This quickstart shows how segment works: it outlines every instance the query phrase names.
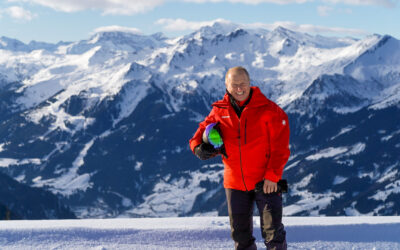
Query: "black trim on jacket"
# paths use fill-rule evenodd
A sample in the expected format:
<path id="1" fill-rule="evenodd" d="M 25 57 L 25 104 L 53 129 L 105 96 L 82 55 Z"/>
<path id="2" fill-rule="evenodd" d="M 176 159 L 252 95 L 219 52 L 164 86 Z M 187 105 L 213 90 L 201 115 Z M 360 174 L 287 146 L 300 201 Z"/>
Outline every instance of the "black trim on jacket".
<path id="1" fill-rule="evenodd" d="M 226 90 L 226 94 L 227 93 L 229 97 L 230 103 L 231 104 L 239 119 L 240 119 L 241 114 L 244 109 L 248 103 L 249 103 L 253 93 L 253 91 L 254 90 L 250 89 L 249 97 L 248 97 L 246 102 L 242 105 L 244 106 L 239 106 L 233 96 Z"/>

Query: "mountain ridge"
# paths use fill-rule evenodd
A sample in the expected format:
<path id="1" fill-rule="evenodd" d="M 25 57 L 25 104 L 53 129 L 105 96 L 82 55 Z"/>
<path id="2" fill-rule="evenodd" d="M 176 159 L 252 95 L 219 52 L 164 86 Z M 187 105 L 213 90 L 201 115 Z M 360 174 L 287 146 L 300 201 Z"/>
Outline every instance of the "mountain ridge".
<path id="1" fill-rule="evenodd" d="M 249 29 L 231 23 L 217 22 L 185 36 L 170 40 L 160 34 L 144 35 L 116 32 L 94 33 L 89 39 L 60 45 L 54 50 L 11 51 L 0 47 L 0 99 L 0 171 L 27 185 L 51 191 L 73 210 L 79 218 L 131 216 L 176 216 L 226 213 L 221 173 L 223 167 L 215 167 L 219 159 L 202 162 L 195 158 L 188 147 L 188 141 L 199 123 L 210 110 L 210 104 L 224 96 L 224 76 L 227 69 L 240 64 L 249 70 L 252 84 L 259 86 L 265 95 L 283 107 L 288 114 L 291 128 L 291 155 L 284 176 L 293 187 L 286 197 L 286 215 L 306 215 L 395 214 L 400 210 L 392 201 L 400 192 L 386 180 L 381 182 L 374 176 L 382 176 L 390 166 L 395 166 L 388 172 L 395 180 L 399 176 L 400 160 L 396 153 L 400 145 L 400 128 L 394 121 L 400 107 L 400 63 L 396 52 L 388 53 L 400 47 L 400 41 L 390 36 L 373 35 L 360 40 L 314 36 L 279 28 L 272 31 Z M 368 186 L 376 187 L 361 196 L 355 194 Z M 172 203 L 165 198 L 168 193 L 175 195 Z M 386 149 L 378 155 L 371 153 L 378 148 Z M 352 191 L 351 182 L 361 184 Z M 186 190 L 190 195 L 182 194 L 181 189 Z M 382 208 L 385 201 L 389 202 L 386 208 Z M 209 179 L 207 175 L 220 177 Z M 179 200 L 179 194 L 187 198 Z M 319 204 L 316 208 L 308 204 Z"/>

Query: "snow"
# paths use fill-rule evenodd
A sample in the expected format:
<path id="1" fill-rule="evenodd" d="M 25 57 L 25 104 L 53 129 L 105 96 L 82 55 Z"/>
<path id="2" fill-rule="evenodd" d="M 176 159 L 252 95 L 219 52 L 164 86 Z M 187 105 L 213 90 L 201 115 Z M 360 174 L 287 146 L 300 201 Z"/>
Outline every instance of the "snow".
<path id="1" fill-rule="evenodd" d="M 141 162 L 137 161 L 134 167 L 134 168 L 136 171 L 140 171 L 143 165 L 143 162 Z"/>
<path id="2" fill-rule="evenodd" d="M 340 136 L 341 135 L 349 132 L 355 128 L 355 126 L 351 125 L 350 125 L 346 127 L 341 129 L 341 130 L 337 135 L 333 136 L 330 140 L 332 140 Z"/>
<path id="3" fill-rule="evenodd" d="M 400 103 L 400 42 L 392 37 L 374 35 L 361 40 L 329 38 L 298 33 L 280 27 L 272 31 L 248 29 L 240 30 L 238 25 L 221 21 L 186 36 L 168 40 L 155 36 L 147 36 L 117 31 L 96 33 L 87 40 L 54 46 L 52 50 L 31 48 L 21 43 L 19 48 L 0 48 L 0 83 L 16 82 L 18 97 L 14 106 L 22 110 L 29 120 L 39 124 L 43 118 L 53 123 L 40 139 L 44 139 L 52 130 L 59 129 L 73 134 L 90 126 L 95 122 L 88 111 L 92 110 L 104 100 L 117 100 L 118 113 L 113 118 L 114 128 L 134 111 L 140 102 L 154 89 L 164 91 L 165 97 L 162 101 L 170 112 L 165 118 L 175 116 L 177 111 L 184 110 L 190 112 L 192 121 L 201 121 L 205 115 L 187 108 L 187 101 L 199 97 L 199 102 L 208 108 L 211 100 L 224 94 L 223 78 L 227 68 L 239 63 L 248 68 L 253 81 L 270 98 L 283 107 L 302 97 L 323 101 L 333 94 L 350 93 L 366 101 L 358 106 L 335 106 L 334 111 L 342 113 L 354 112 L 364 107 L 379 109 Z M 176 216 L 184 214 L 193 204 L 194 197 L 205 190 L 198 184 L 189 186 L 179 179 L 161 181 L 155 186 L 154 194 L 144 197 L 144 202 L 136 207 L 132 214 L 147 215 L 151 209 L 159 212 L 163 203 L 165 215 Z M 91 137 L 69 169 L 56 170 L 54 179 L 42 180 L 41 173 L 35 178 L 35 186 L 48 186 L 54 193 L 69 195 L 78 190 L 85 190 L 91 187 L 90 181 L 91 173 L 77 173 L 94 140 L 113 134 L 112 128 Z M 355 161 L 345 158 L 363 152 L 367 146 L 363 141 L 352 145 L 344 145 L 320 149 L 307 157 L 310 162 L 329 157 L 341 164 L 353 166 Z M 339 87 L 310 97 L 304 95 L 305 91 L 317 79 L 324 75 L 332 76 L 339 73 L 344 79 L 351 78 L 355 81 L 334 81 Z M 327 192 L 313 195 L 303 191 L 300 183 L 296 192 L 307 201 L 314 202 L 315 207 L 324 207 L 335 197 L 341 194 Z M 30 163 L 40 165 L 65 147 L 70 147 L 69 143 L 53 150 L 41 159 L 22 159 L 0 158 L 0 167 Z M 82 98 L 84 106 L 78 114 L 72 115 L 68 112 L 71 97 Z M 170 192 L 180 194 L 181 189 L 188 189 L 191 196 L 182 200 L 164 194 Z M 330 139 L 352 132 L 354 126 L 347 126 Z M 381 140 L 391 142 L 399 133 L 383 134 Z M 372 173 L 359 173 L 379 178 L 390 178 L 395 174 L 393 170 L 384 177 Z M 132 167 L 138 172 L 144 167 L 142 162 L 134 161 Z M 287 215 L 301 211 L 300 204 L 295 204 Z M 200 171 L 190 176 L 193 180 L 205 178 Z M 149 139 L 149 134 L 139 133 L 138 142 Z M 300 161 L 294 161 L 285 170 L 294 170 Z M 170 199 L 180 205 L 179 210 L 168 204 Z M 0 152 L 7 153 L 7 144 L 1 143 Z M 333 183 L 339 184 L 344 180 L 337 175 Z M 313 130 L 312 124 L 304 124 L 304 129 Z M 182 147 L 171 152 L 182 152 Z M 349 213 L 358 213 L 349 207 Z M 317 102 L 314 107 L 324 107 Z M 5 47 L 8 40 L 1 40 Z"/>
<path id="4" fill-rule="evenodd" d="M 148 79 L 149 75 L 145 76 L 131 74 L 126 76 L 131 67 L 132 55 L 125 51 L 107 51 L 101 46 L 97 45 L 81 54 L 49 54 L 45 56 L 38 56 L 31 54 L 20 54 L 11 56 L 11 59 L 16 61 L 23 60 L 30 64 L 30 67 L 35 69 L 25 75 L 25 79 L 22 81 L 23 85 L 15 92 L 24 94 L 15 101 L 22 108 L 31 108 L 54 96 L 54 101 L 46 103 L 43 107 L 31 111 L 27 116 L 32 122 L 39 123 L 42 118 L 50 116 L 55 117 L 51 130 L 59 128 L 66 131 L 73 133 L 85 128 L 93 123 L 94 119 L 80 115 L 72 116 L 61 105 L 67 104 L 71 96 L 78 96 L 83 92 L 88 99 L 87 106 L 83 108 L 82 112 L 101 102 L 105 98 L 118 94 L 125 84 L 137 79 Z M 127 116 L 133 111 L 138 103 L 145 96 L 149 86 L 134 82 L 130 89 L 132 93 L 124 94 L 120 105 L 120 111 L 119 115 L 114 122 L 114 125 Z M 73 129 L 67 128 L 66 123 L 74 125 Z M 2 68 L 0 60 L 0 73 Z"/>
<path id="5" fill-rule="evenodd" d="M 357 105 L 359 106 L 349 107 L 343 107 L 339 108 L 335 107 L 333 110 L 337 113 L 342 114 L 353 113 L 358 111 L 364 107 L 361 105 Z"/>
<path id="6" fill-rule="evenodd" d="M 366 146 L 366 145 L 367 144 L 359 142 L 361 143 L 358 143 L 352 146 L 350 150 L 345 154 L 347 155 L 355 155 L 360 153 L 365 150 Z"/>
<path id="7" fill-rule="evenodd" d="M 334 185 L 340 184 L 344 182 L 348 179 L 347 177 L 339 176 L 335 176 L 335 178 L 333 182 L 333 186 Z"/>
<path id="8" fill-rule="evenodd" d="M 271 93 L 270 98 L 283 107 L 299 98 L 315 79 L 325 74 L 339 74 L 351 76 L 360 81 L 376 79 L 385 84 L 366 82 L 365 87 L 359 89 L 360 97 L 369 100 L 358 107 L 341 107 L 335 110 L 342 113 L 354 112 L 365 106 L 375 109 L 381 108 L 398 103 L 400 99 L 399 54 L 400 42 L 392 37 L 375 35 L 359 40 L 344 38 L 313 36 L 292 31 L 279 27 L 271 31 L 242 26 L 223 20 L 219 20 L 186 36 L 167 40 L 161 34 L 148 36 L 136 34 L 118 27 L 109 27 L 94 34 L 89 39 L 67 44 L 49 45 L 53 50 L 28 48 L 30 46 L 17 41 L 23 50 L 6 47 L 0 50 L 0 75 L 8 82 L 18 81 L 23 85 L 16 91 L 22 94 L 15 103 L 22 109 L 33 108 L 53 96 L 53 101 L 29 112 L 28 117 L 38 124 L 43 117 L 55 117 L 52 129 L 60 128 L 72 133 L 85 128 L 93 122 L 89 117 L 72 116 L 60 106 L 74 96 L 86 93 L 88 100 L 82 110 L 82 114 L 106 98 L 113 98 L 124 86 L 128 85 L 119 105 L 119 114 L 115 117 L 114 126 L 134 111 L 140 101 L 147 96 L 150 87 L 149 80 L 152 76 L 164 79 L 155 83 L 169 95 L 170 105 L 173 111 L 179 111 L 185 103 L 181 100 L 185 93 L 190 94 L 196 91 L 223 95 L 224 90 L 222 80 L 227 67 L 235 65 L 239 62 L 249 68 L 252 78 L 256 79 L 264 92 Z M 75 124 L 74 129 L 67 128 L 64 122 Z M 351 94 L 354 86 L 343 86 Z M 6 44 L 11 39 L 5 38 L 1 41 Z M 367 89 L 367 85 L 373 85 L 373 91 Z"/>
<path id="9" fill-rule="evenodd" d="M 1 249 L 101 249 L 233 249 L 233 242 L 230 237 L 229 217 L 172 217 L 170 218 L 143 218 L 64 220 L 0 221 L 0 243 Z M 359 217 L 283 217 L 283 221 L 287 234 L 288 249 L 400 249 L 400 217 L 396 216 L 375 217 L 369 216 L 361 216 Z M 256 244 L 259 249 L 265 249 L 259 227 L 259 217 L 253 217 L 254 229 L 253 234 L 256 238 Z"/>
<path id="10" fill-rule="evenodd" d="M 138 142 L 139 142 L 145 139 L 145 134 L 141 134 L 136 140 Z"/>
<path id="11" fill-rule="evenodd" d="M 392 165 L 387 167 L 383 173 L 380 175 L 382 176 L 378 181 L 377 179 L 377 183 L 381 183 L 387 180 L 395 177 L 398 171 L 399 170 L 395 169 L 399 164 L 399 162 L 396 162 L 396 163 Z"/>
<path id="12" fill-rule="evenodd" d="M 18 164 L 18 160 L 17 159 L 5 158 L 0 158 L 0 167 L 8 167 L 10 165 L 16 165 Z"/>
<path id="13" fill-rule="evenodd" d="M 313 216 L 319 216 L 321 211 L 331 204 L 332 200 L 338 198 L 344 194 L 344 192 L 336 193 L 329 190 L 323 193 L 313 193 L 307 190 L 306 188 L 309 184 L 314 176 L 314 174 L 310 173 L 298 182 L 291 185 L 290 193 L 291 197 L 300 197 L 300 199 L 296 202 L 283 208 L 283 214 L 286 216 L 293 216 L 303 212 L 306 212 Z M 341 181 L 337 179 L 336 181 Z"/>
<path id="14" fill-rule="evenodd" d="M 314 154 L 310 155 L 306 157 L 306 160 L 313 161 L 320 160 L 318 159 L 325 158 L 330 158 L 335 157 L 336 160 L 341 158 L 345 156 L 349 156 L 358 154 L 365 150 L 366 144 L 364 143 L 359 142 L 349 147 L 331 147 L 324 149 L 321 150 Z"/>
<path id="15" fill-rule="evenodd" d="M 11 165 L 20 165 L 31 164 L 40 165 L 42 161 L 40 160 L 42 159 L 34 158 L 19 159 L 5 158 L 0 158 L 0 167 L 8 167 Z"/>
<path id="16" fill-rule="evenodd" d="M 399 134 L 400 134 L 400 130 L 398 130 L 391 133 L 391 134 L 381 138 L 381 141 L 389 141 L 391 139 L 395 136 Z M 0 146 L 0 153 L 1 151 L 1 144 Z"/>
<path id="17" fill-rule="evenodd" d="M 371 109 L 376 110 L 383 109 L 387 107 L 392 105 L 397 104 L 400 102 L 400 83 L 396 84 L 398 85 L 391 86 L 385 89 L 376 97 L 375 96 L 376 103 L 369 107 Z"/>
<path id="18" fill-rule="evenodd" d="M 385 186 L 385 190 L 383 191 L 379 191 L 374 195 L 369 198 L 371 198 L 377 200 L 385 201 L 389 195 L 393 194 L 397 194 L 400 193 L 400 180 L 396 180 L 396 181 Z M 397 174 L 397 169 L 396 172 Z"/>
<path id="19" fill-rule="evenodd" d="M 336 193 L 332 192 L 318 193 L 313 193 L 306 190 L 299 190 L 295 189 L 290 193 L 294 196 L 296 195 L 302 198 L 297 202 L 284 208 L 283 213 L 285 215 L 290 216 L 298 214 L 302 212 L 306 212 L 313 216 L 317 216 L 321 215 L 320 211 L 328 207 L 334 199 L 338 198 L 344 194 L 344 192 Z"/>
<path id="20" fill-rule="evenodd" d="M 151 194 L 144 198 L 144 202 L 138 205 L 134 208 L 124 213 L 127 216 L 137 216 L 158 217 L 179 216 L 189 212 L 192 208 L 196 198 L 200 194 L 206 191 L 206 188 L 201 186 L 201 182 L 207 180 L 211 182 L 218 183 L 222 180 L 223 172 L 223 168 L 221 164 L 214 164 L 210 165 L 206 165 L 199 170 L 192 172 L 188 172 L 189 177 L 185 177 L 175 178 L 170 180 L 170 176 L 166 176 L 163 178 L 155 185 Z M 209 190 L 209 195 L 211 195 L 217 190 Z M 204 173 L 203 169 L 209 170 Z"/>
<path id="21" fill-rule="evenodd" d="M 301 161 L 299 160 L 297 161 L 296 161 L 287 166 L 286 166 L 284 170 L 286 171 L 296 166 L 297 166 L 297 164 Z"/>
<path id="22" fill-rule="evenodd" d="M 138 104 L 146 97 L 147 93 L 150 88 L 150 85 L 144 83 L 150 78 L 150 74 L 146 73 L 142 74 L 136 73 L 138 72 L 134 72 L 129 74 L 129 78 L 134 79 L 130 83 L 129 87 L 123 95 L 122 100 L 119 105 L 120 111 L 118 118 L 113 121 L 113 127 L 119 122 L 130 115 L 135 109 Z M 122 72 L 123 73 L 125 72 L 125 68 Z"/>
<path id="23" fill-rule="evenodd" d="M 73 194 L 80 190 L 86 191 L 87 189 L 92 187 L 92 183 L 90 181 L 91 174 L 87 173 L 82 174 L 78 174 L 79 168 L 84 165 L 84 158 L 96 139 L 98 138 L 96 137 L 90 141 L 86 144 L 72 164 L 72 167 L 68 169 L 68 172 L 56 178 L 52 178 L 43 180 L 40 176 L 32 180 L 35 187 L 43 187 L 44 185 L 48 186 L 49 190 L 55 194 L 61 194 L 65 196 L 68 196 Z"/>
<path id="24" fill-rule="evenodd" d="M 306 160 L 318 160 L 322 158 L 330 158 L 341 154 L 347 151 L 348 150 L 347 147 L 341 147 L 333 148 L 335 147 L 331 147 L 324 149 L 315 154 L 311 155 L 306 157 Z"/>

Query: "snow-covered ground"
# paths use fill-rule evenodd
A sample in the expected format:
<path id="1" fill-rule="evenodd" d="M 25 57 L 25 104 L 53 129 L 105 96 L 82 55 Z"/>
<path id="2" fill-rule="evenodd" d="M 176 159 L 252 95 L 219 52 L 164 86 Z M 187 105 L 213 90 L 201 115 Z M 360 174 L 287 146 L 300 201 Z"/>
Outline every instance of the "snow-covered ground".
<path id="1" fill-rule="evenodd" d="M 233 249 L 233 243 L 230 238 L 229 219 L 225 217 L 182 217 L 180 218 L 96 219 L 78 220 L 52 220 L 30 221 L 0 221 L 0 249 L 151 249 Z M 379 249 L 400 249 L 400 215 L 387 217 L 284 217 L 284 223 L 286 227 L 288 244 L 289 249 Z M 260 250 L 264 248 L 261 237 L 258 217 L 254 217 L 255 230 L 254 235 L 257 239 L 257 245 Z"/>

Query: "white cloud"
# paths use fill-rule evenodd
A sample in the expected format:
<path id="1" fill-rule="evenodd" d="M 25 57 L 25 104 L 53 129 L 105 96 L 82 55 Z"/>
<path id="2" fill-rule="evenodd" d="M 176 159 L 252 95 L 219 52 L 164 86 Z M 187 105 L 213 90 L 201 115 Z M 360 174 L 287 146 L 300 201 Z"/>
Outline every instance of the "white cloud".
<path id="1" fill-rule="evenodd" d="M 338 27 L 331 27 L 321 26 L 309 24 L 300 24 L 300 25 L 293 22 L 276 22 L 272 24 L 266 24 L 265 27 L 271 27 L 268 29 L 273 29 L 279 26 L 281 26 L 291 30 L 307 33 L 322 34 L 342 34 L 359 36 L 361 35 L 365 35 L 369 34 L 369 33 L 363 30 L 357 29 L 353 29 Z"/>
<path id="2" fill-rule="evenodd" d="M 287 21 L 287 22 L 261 23 L 238 24 L 240 27 L 252 29 L 263 29 L 272 30 L 280 26 L 291 30 L 305 33 L 324 34 L 331 34 L 350 35 L 357 36 L 370 34 L 364 30 L 335 27 L 329 27 L 307 24 L 296 24 L 296 23 Z M 195 30 L 203 26 L 211 25 L 216 22 L 222 22 L 229 23 L 231 22 L 223 19 L 218 19 L 210 21 L 205 21 L 199 22 L 189 21 L 182 19 L 159 19 L 156 24 L 164 26 L 163 28 L 167 31 L 178 31 Z"/>
<path id="3" fill-rule="evenodd" d="M 395 7 L 400 1 L 400 0 L 316 0 L 261 0 L 182 0 L 180 1 L 189 2 L 201 3 L 214 2 L 230 2 L 235 3 L 254 4 L 267 3 L 280 4 L 284 5 L 285 4 L 300 4 L 310 2 L 320 2 L 337 4 L 356 5 L 376 5 L 391 8 Z"/>
<path id="4" fill-rule="evenodd" d="M 2 12 L 15 19 L 21 20 L 25 20 L 29 21 L 36 17 L 36 15 L 27 10 L 24 9 L 18 6 L 12 6 L 2 10 Z"/>
<path id="5" fill-rule="evenodd" d="M 58 11 L 67 12 L 74 12 L 86 10 L 101 10 L 105 15 L 109 14 L 122 15 L 128 15 L 146 12 L 164 3 L 164 0 L 95 0 L 97 1 L 91 0 L 7 0 L 10 2 L 26 2 L 38 4 L 47 7 L 51 8 Z"/>
<path id="6" fill-rule="evenodd" d="M 299 4 L 308 2 L 312 2 L 314 0 L 182 0 L 185 2 L 205 3 L 208 2 L 228 2 L 235 3 L 254 4 L 266 3 L 281 4 L 290 4 L 295 3 Z"/>
<path id="7" fill-rule="evenodd" d="M 100 10 L 105 15 L 109 14 L 116 15 L 130 15 L 147 12 L 169 1 L 170 0 L 93 0 L 6 0 L 9 2 L 20 2 L 31 3 L 40 5 L 51 8 L 58 11 L 67 12 L 74 12 L 88 10 Z M 252 4 L 254 5 L 262 3 L 283 4 L 301 4 L 309 2 L 317 2 L 335 4 L 358 5 L 375 5 L 384 6 L 389 8 L 394 7 L 398 4 L 400 0 L 175 0 L 175 2 L 207 3 L 227 2 L 234 3 Z"/>
<path id="8" fill-rule="evenodd" d="M 159 25 L 164 26 L 163 28 L 168 31 L 179 31 L 196 30 L 204 26 L 209 26 L 216 22 L 230 22 L 223 19 L 218 19 L 210 21 L 194 22 L 196 21 L 189 21 L 182 19 L 167 19 L 163 18 L 165 19 L 160 19 L 155 22 L 155 24 Z"/>
<path id="9" fill-rule="evenodd" d="M 329 16 L 330 14 L 334 9 L 333 7 L 329 6 L 318 6 L 317 9 L 319 15 L 322 16 Z"/>
<path id="10" fill-rule="evenodd" d="M 332 3 L 336 4 L 341 3 L 349 5 L 377 5 L 386 7 L 391 8 L 396 7 L 396 6 L 400 1 L 398 0 L 322 0 L 325 2 Z"/>
<path id="11" fill-rule="evenodd" d="M 112 26 L 106 26 L 97 28 L 91 33 L 106 32 L 113 32 L 117 31 L 130 33 L 135 34 L 142 34 L 142 33 L 139 29 L 130 27 L 125 27 L 114 25 Z"/>
<path id="12" fill-rule="evenodd" d="M 357 29 L 353 29 L 338 27 L 328 27 L 315 25 L 305 24 L 301 24 L 303 25 L 298 25 L 298 30 L 302 32 L 315 33 L 337 34 L 342 34 L 353 35 L 357 36 L 370 34 L 370 33 L 363 30 Z"/>

